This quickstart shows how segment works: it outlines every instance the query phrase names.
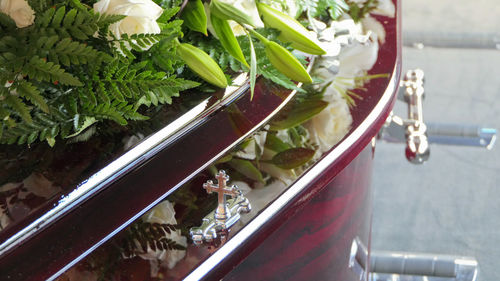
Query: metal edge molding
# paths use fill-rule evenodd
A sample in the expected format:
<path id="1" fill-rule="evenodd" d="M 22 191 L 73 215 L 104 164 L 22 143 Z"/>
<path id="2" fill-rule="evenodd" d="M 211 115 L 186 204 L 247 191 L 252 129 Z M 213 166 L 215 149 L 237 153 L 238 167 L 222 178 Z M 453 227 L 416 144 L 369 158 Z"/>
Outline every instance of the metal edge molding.
<path id="1" fill-rule="evenodd" d="M 184 280 L 201 280 L 207 273 L 216 268 L 216 266 L 232 252 L 245 242 L 254 233 L 276 214 L 289 202 L 302 191 L 332 163 L 349 149 L 377 119 L 387 105 L 390 104 L 392 96 L 399 84 L 399 68 L 395 67 L 385 91 L 380 100 L 361 124 L 334 149 L 320 160 L 294 183 L 280 196 L 236 234 L 217 251 L 190 273 Z M 396 61 L 396 65 L 400 62 L 399 56 Z"/>
<path id="2" fill-rule="evenodd" d="M 215 112 L 227 106 L 243 95 L 249 87 L 247 74 L 243 73 L 234 79 L 236 83 L 240 82 L 242 86 L 238 87 L 228 87 L 223 98 L 208 108 L 206 107 L 210 98 L 206 99 L 196 106 L 159 131 L 151 135 L 135 147 L 118 158 L 80 184 L 70 193 L 66 196 L 62 196 L 56 205 L 43 215 L 15 234 L 10 237 L 0 245 L 0 257 L 24 241 L 32 237 L 35 233 L 63 216 L 69 211 L 99 192 L 109 184 L 118 179 L 122 176 L 134 166 L 147 160 L 154 156 L 157 152 L 168 146 L 181 136 L 200 124 Z"/>
<path id="3" fill-rule="evenodd" d="M 73 266 L 92 252 L 111 238 L 145 213 L 166 198 L 178 188 L 189 181 L 192 177 L 201 172 L 214 162 L 223 156 L 239 143 L 266 124 L 287 104 L 291 101 L 297 92 L 295 89 L 277 108 L 257 125 L 235 141 L 230 145 L 220 152 L 214 157 L 196 170 L 187 177 L 172 188 L 166 193 L 153 202 L 140 212 L 125 222 L 123 224 L 75 259 L 50 277 L 48 280 L 54 280 L 63 273 Z M 189 131 L 192 126 L 193 128 L 196 124 L 185 128 L 181 131 Z M 248 87 L 248 85 L 242 90 L 244 92 Z M 310 66 L 315 62 L 312 59 Z M 303 83 L 298 83 L 299 88 Z M 175 134 L 179 136 L 183 134 Z M 134 163 L 130 164 L 134 166 Z"/>

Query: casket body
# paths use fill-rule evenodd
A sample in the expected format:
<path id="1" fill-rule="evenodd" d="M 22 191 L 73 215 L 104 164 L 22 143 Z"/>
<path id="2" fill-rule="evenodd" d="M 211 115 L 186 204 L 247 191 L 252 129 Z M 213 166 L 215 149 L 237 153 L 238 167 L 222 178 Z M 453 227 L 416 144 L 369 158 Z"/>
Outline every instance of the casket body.
<path id="1" fill-rule="evenodd" d="M 350 132 L 294 182 L 259 209 L 249 215 L 229 233 L 228 240 L 218 245 L 204 246 L 188 245 L 186 258 L 170 270 L 166 279 L 201 279 L 214 280 L 224 278 L 228 280 L 367 280 L 368 273 L 371 219 L 371 196 L 370 183 L 374 146 L 374 138 L 384 123 L 393 105 L 400 75 L 399 11 L 396 18 L 379 17 L 386 30 L 385 42 L 380 48 L 378 61 L 369 73 L 388 73 L 387 78 L 373 80 L 367 84 L 363 99 L 352 109 L 353 125 Z M 205 169 L 250 135 L 262 127 L 294 97 L 292 93 L 277 89 L 261 81 L 256 88 L 254 99 L 242 98 L 247 88 L 236 90 L 240 94 L 211 97 L 195 108 L 181 116 L 173 123 L 153 135 L 85 180 L 73 191 L 53 199 L 14 225 L 0 232 L 0 270 L 3 280 L 37 280 L 56 278 L 101 247 L 155 205 L 196 180 Z M 143 268 L 122 270 L 132 272 L 127 280 L 146 280 L 149 272 Z M 197 220 L 206 215 L 199 213 Z"/>

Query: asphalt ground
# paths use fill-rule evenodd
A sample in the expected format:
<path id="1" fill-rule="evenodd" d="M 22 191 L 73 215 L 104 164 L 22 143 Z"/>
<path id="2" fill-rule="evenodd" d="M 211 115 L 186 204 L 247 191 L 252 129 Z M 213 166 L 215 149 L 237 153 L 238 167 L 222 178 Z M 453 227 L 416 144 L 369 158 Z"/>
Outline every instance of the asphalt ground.
<path id="1" fill-rule="evenodd" d="M 407 162 L 404 155 L 404 144 L 377 143 L 373 181 L 374 191 L 374 203 L 372 249 L 458 255 L 475 257 L 479 261 L 481 281 L 500 281 L 500 152 L 499 142 L 491 151 L 473 147 L 431 145 L 431 157 L 426 164 L 418 166 Z M 403 4 L 403 69 L 422 68 L 425 72 L 425 81 L 424 120 L 431 122 L 474 124 L 500 129 L 500 3 L 496 0 L 477 0 L 473 1 L 457 0 L 405 0 Z M 394 113 L 406 117 L 406 106 L 398 101 Z"/>

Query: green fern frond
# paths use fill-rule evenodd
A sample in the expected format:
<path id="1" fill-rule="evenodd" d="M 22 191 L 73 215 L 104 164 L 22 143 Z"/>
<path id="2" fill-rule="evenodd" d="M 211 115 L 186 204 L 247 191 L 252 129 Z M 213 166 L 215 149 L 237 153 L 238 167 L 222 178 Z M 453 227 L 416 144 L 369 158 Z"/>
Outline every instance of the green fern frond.
<path id="1" fill-rule="evenodd" d="M 55 138 L 57 136 L 62 132 L 63 135 L 71 130 L 71 117 L 63 112 L 58 112 L 58 114 L 52 114 L 38 113 L 33 116 L 33 120 L 29 123 L 23 122 L 18 122 L 7 130 L 4 130 L 4 134 L 0 139 L 0 143 L 14 144 L 12 143 L 22 144 L 26 143 L 28 144 L 32 143 L 38 139 L 41 141 L 48 141 Z M 55 112 L 59 110 L 52 107 L 51 111 Z"/>
<path id="2" fill-rule="evenodd" d="M 138 254 L 147 252 L 150 247 L 153 251 L 160 250 L 183 250 L 186 248 L 165 236 L 178 229 L 176 225 L 169 224 L 149 223 L 139 220 L 134 223 L 125 231 L 125 235 L 122 239 L 120 244 L 123 254 L 127 257 L 132 257 Z"/>
<path id="3" fill-rule="evenodd" d="M 6 97 L 5 96 L 4 102 L 14 110 L 16 114 L 18 114 L 24 121 L 28 123 L 32 123 L 32 119 L 30 114 L 30 110 L 26 104 L 18 97 L 11 94 Z"/>
<path id="4" fill-rule="evenodd" d="M 89 62 L 96 62 L 97 59 L 104 54 L 85 44 L 77 41 L 73 41 L 69 38 L 65 38 L 61 40 L 56 35 L 49 37 L 40 37 L 36 44 L 40 46 L 38 50 L 46 52 L 48 58 L 56 63 L 60 63 L 65 66 L 85 64 Z"/>
<path id="5" fill-rule="evenodd" d="M 101 14 L 97 13 L 95 15 L 94 13 L 94 18 L 97 18 L 97 24 L 100 29 L 104 28 L 108 26 L 125 18 L 127 16 L 121 15 L 105 14 Z"/>
<path id="6" fill-rule="evenodd" d="M 98 14 L 94 14 L 90 12 L 75 9 L 71 9 L 66 13 L 66 6 L 62 6 L 57 9 L 53 8 L 53 7 L 46 10 L 35 18 L 35 30 L 39 35 L 44 36 L 58 35 L 62 38 L 67 37 L 71 37 L 80 40 L 86 40 L 97 32 L 100 26 L 108 25 L 106 20 L 106 24 L 100 22 L 100 18 Z M 107 20 L 107 16 L 103 18 Z"/>
<path id="7" fill-rule="evenodd" d="M 27 0 L 27 1 L 30 6 L 37 14 L 41 12 L 43 12 L 52 7 L 56 5 L 56 4 L 61 1 L 47 0 Z"/>
<path id="8" fill-rule="evenodd" d="M 30 79 L 34 79 L 40 81 L 46 81 L 54 83 L 60 83 L 65 85 L 76 86 L 82 86 L 83 84 L 75 77 L 63 69 L 59 65 L 52 62 L 49 62 L 37 56 L 33 56 L 25 65 L 22 70 L 23 75 L 27 75 Z"/>
<path id="9" fill-rule="evenodd" d="M 47 113 L 49 112 L 49 108 L 43 96 L 41 95 L 39 90 L 32 83 L 25 81 L 20 81 L 15 87 L 16 92 L 20 95 L 18 96 L 20 96 L 25 98 L 38 107 L 44 112 Z"/>

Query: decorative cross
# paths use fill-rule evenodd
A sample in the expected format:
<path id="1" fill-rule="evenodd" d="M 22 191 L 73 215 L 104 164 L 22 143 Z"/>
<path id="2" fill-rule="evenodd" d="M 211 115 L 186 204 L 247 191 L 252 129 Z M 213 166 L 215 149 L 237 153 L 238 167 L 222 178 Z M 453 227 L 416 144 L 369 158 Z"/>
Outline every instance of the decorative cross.
<path id="1" fill-rule="evenodd" d="M 229 195 L 234 198 L 240 194 L 235 184 L 228 188 L 227 185 L 227 181 L 229 180 L 229 176 L 227 176 L 224 170 L 220 170 L 216 177 L 217 181 L 217 185 L 214 185 L 213 181 L 210 180 L 203 184 L 203 188 L 210 194 L 213 192 L 218 192 L 218 206 L 216 210 L 215 215 L 216 220 L 220 223 L 224 223 L 231 215 L 229 211 L 227 210 L 226 201 L 225 195 Z"/>

